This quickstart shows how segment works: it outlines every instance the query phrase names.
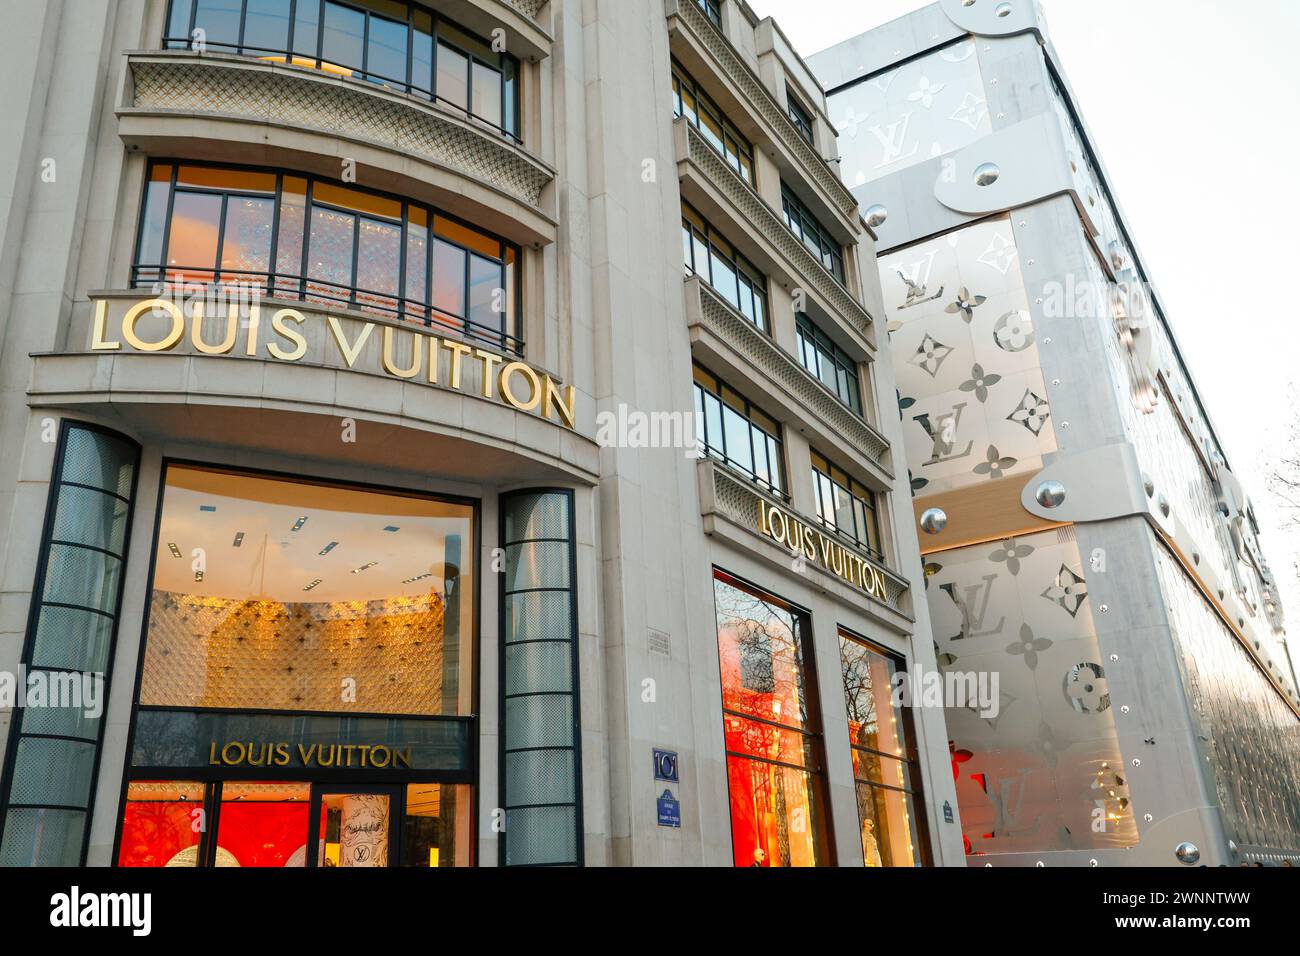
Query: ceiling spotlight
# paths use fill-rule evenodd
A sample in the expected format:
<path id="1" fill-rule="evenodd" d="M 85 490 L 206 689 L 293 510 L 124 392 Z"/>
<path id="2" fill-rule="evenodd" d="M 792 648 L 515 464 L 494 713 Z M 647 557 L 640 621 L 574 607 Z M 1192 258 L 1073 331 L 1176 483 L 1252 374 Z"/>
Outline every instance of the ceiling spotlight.
<path id="1" fill-rule="evenodd" d="M 291 529 L 292 532 L 296 532 L 300 530 L 308 519 L 308 516 L 300 516 L 293 525 Z"/>
<path id="2" fill-rule="evenodd" d="M 370 562 L 360 567 L 352 570 L 352 574 L 358 574 L 376 566 L 379 562 Z"/>
<path id="3" fill-rule="evenodd" d="M 319 553 L 319 555 L 325 555 L 332 551 L 340 543 L 336 541 L 330 541 Z"/>
<path id="4" fill-rule="evenodd" d="M 302 589 L 305 591 L 310 591 L 314 589 L 322 583 L 322 579 L 317 578 L 309 584 Z"/>
<path id="5" fill-rule="evenodd" d="M 173 557 L 181 559 L 182 555 L 179 549 L 175 543 L 168 543 L 168 547 Z"/>
<path id="6" fill-rule="evenodd" d="M 235 534 L 233 541 L 232 546 L 237 548 L 241 546 L 246 533 L 240 531 Z"/>

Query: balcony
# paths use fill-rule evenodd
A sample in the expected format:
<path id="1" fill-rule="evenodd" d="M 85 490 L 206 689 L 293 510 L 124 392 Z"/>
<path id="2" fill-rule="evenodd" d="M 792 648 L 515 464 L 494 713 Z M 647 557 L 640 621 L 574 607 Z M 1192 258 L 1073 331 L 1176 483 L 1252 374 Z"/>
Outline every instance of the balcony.
<path id="1" fill-rule="evenodd" d="M 875 347 L 871 316 L 786 227 L 780 215 L 740 178 L 695 128 L 683 119 L 675 121 L 676 153 L 683 197 L 717 225 L 725 222 L 714 214 L 718 211 L 744 225 L 746 236 L 731 236 L 738 245 L 750 244 L 745 253 L 761 266 L 768 267 L 770 276 L 790 288 L 798 287 L 805 291 L 813 309 L 846 329 L 865 352 L 874 355 Z"/>
<path id="2" fill-rule="evenodd" d="M 862 475 L 871 477 L 878 491 L 890 490 L 894 479 L 889 443 L 870 424 L 850 411 L 792 357 L 697 277 L 690 277 L 684 284 L 688 328 L 694 353 L 739 388 L 745 390 L 781 423 L 805 434 L 811 443 L 849 460 Z"/>
<path id="3" fill-rule="evenodd" d="M 713 74 L 726 80 L 731 94 L 741 103 L 747 114 L 761 123 L 769 139 L 782 153 L 786 163 L 813 186 L 820 200 L 850 233 L 857 232 L 857 201 L 838 175 L 801 135 L 785 111 L 761 79 L 735 50 L 727 39 L 709 20 L 694 0 L 665 0 L 671 35 L 681 38 L 690 48 L 691 55 L 678 55 L 691 67 L 693 60 L 703 60 Z"/>
<path id="4" fill-rule="evenodd" d="M 118 114 L 120 135 L 127 144 L 150 152 L 234 162 L 269 162 L 339 178 L 341 161 L 354 160 L 369 185 L 427 200 L 523 245 L 554 242 L 557 225 L 543 194 L 556 175 L 551 167 L 483 124 L 443 106 L 357 80 L 300 67 L 227 54 L 180 51 L 129 52 L 130 82 Z"/>
<path id="5" fill-rule="evenodd" d="M 701 508 L 706 534 L 723 538 L 758 555 L 784 570 L 789 570 L 791 550 L 761 531 L 760 508 L 769 509 L 774 507 L 794 521 L 817 533 L 817 521 L 794 512 L 784 503 L 761 493 L 757 487 L 712 460 L 700 461 L 698 474 Z M 835 593 L 886 623 L 902 630 L 909 630 L 912 621 L 908 581 L 895 572 L 882 566 L 867 552 L 827 535 L 848 557 L 839 567 L 865 566 L 874 584 L 872 591 L 856 586 L 824 559 L 819 546 L 817 559 L 806 561 L 808 577 L 824 589 Z"/>

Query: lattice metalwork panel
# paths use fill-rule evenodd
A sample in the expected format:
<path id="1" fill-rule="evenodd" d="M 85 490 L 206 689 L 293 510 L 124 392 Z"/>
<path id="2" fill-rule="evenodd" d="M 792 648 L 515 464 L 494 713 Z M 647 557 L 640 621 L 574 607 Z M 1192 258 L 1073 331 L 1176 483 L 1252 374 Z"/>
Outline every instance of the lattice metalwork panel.
<path id="1" fill-rule="evenodd" d="M 718 67 L 747 97 L 752 107 L 769 125 L 799 161 L 805 173 L 823 189 L 844 214 L 852 218 L 856 215 L 857 201 L 838 177 L 799 133 L 786 113 L 761 81 L 737 54 L 730 43 L 709 21 L 693 0 L 678 0 L 674 12 L 688 25 L 698 41 L 713 57 Z"/>
<path id="2" fill-rule="evenodd" d="M 538 205 L 543 187 L 553 178 L 550 172 L 533 162 L 494 134 L 444 116 L 434 108 L 413 100 L 401 101 L 353 87 L 344 80 L 296 74 L 296 68 L 208 62 L 178 56 L 165 59 L 134 59 L 131 64 L 135 88 L 133 106 L 138 109 L 244 117 L 374 142 L 449 167 L 494 186 L 532 206 Z"/>
<path id="3" fill-rule="evenodd" d="M 548 0 L 502 0 L 502 2 L 509 6 L 530 19 L 536 20 L 539 13 Z"/>
<path id="4" fill-rule="evenodd" d="M 861 305 L 834 279 L 785 225 L 778 214 L 767 205 L 727 164 L 694 127 L 686 124 L 690 159 L 705 175 L 736 207 L 755 231 L 769 239 L 794 268 L 803 283 L 823 297 L 838 314 L 864 336 L 868 335 L 871 317 Z"/>
<path id="5" fill-rule="evenodd" d="M 709 286 L 700 282 L 701 313 L 706 325 L 815 413 L 852 447 L 884 467 L 888 444 L 869 424 L 852 413 L 767 336 L 734 310 Z"/>

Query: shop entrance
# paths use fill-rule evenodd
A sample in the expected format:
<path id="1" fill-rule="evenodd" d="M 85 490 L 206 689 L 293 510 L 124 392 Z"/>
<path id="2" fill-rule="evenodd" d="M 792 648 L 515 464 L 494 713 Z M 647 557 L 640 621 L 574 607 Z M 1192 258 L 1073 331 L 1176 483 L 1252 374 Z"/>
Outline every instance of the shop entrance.
<path id="1" fill-rule="evenodd" d="M 132 867 L 357 868 L 465 866 L 469 861 L 470 787 L 432 782 L 373 785 L 260 780 L 201 782 L 139 780 L 130 783 L 124 812 L 118 865 Z"/>

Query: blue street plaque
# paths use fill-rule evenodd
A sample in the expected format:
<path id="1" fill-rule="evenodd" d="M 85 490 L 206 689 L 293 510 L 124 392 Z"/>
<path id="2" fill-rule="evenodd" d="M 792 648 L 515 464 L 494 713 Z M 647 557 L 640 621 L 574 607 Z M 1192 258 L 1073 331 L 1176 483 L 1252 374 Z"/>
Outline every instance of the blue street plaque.
<path id="1" fill-rule="evenodd" d="M 655 779 L 670 782 L 679 782 L 678 771 L 678 753 L 671 751 L 657 749 L 653 749 Z"/>
<path id="2" fill-rule="evenodd" d="M 670 790 L 666 789 L 657 800 L 657 822 L 659 826 L 677 828 L 681 827 L 680 802 L 675 798 Z"/>

